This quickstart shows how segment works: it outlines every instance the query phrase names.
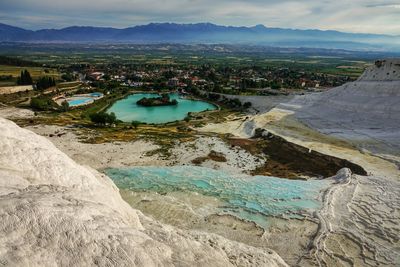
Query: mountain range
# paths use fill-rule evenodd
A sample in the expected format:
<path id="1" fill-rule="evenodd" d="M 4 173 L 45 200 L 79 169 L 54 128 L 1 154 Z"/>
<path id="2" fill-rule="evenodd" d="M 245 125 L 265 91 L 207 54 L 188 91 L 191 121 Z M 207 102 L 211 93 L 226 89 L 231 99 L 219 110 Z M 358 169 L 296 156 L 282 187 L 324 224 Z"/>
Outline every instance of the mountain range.
<path id="1" fill-rule="evenodd" d="M 229 44 L 249 44 L 284 47 L 305 47 L 339 49 L 386 51 L 400 51 L 400 36 L 396 36 L 377 34 L 348 33 L 329 30 L 306 30 L 275 28 L 258 25 L 251 27 L 244 27 L 224 26 L 207 23 L 187 24 L 165 23 L 153 23 L 120 29 L 108 27 L 75 26 L 59 29 L 44 29 L 33 31 L 0 23 L 0 42 L 28 42 L 87 43 L 134 43 L 138 44 L 151 43 L 195 43 L 216 44 L 220 43 Z"/>

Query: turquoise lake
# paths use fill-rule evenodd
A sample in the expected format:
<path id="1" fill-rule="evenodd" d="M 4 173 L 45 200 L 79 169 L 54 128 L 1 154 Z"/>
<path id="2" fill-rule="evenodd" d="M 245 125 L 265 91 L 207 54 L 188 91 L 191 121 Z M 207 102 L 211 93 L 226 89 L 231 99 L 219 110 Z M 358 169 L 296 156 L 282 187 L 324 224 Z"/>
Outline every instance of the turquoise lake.
<path id="1" fill-rule="evenodd" d="M 161 194 L 176 191 L 192 192 L 215 197 L 222 201 L 224 204 L 220 211 L 232 214 L 244 219 L 249 220 L 256 221 L 257 215 L 274 216 L 284 215 L 295 217 L 304 212 L 311 212 L 320 208 L 321 203 L 317 199 L 321 191 L 329 186 L 331 182 L 328 180 L 311 180 L 307 181 L 291 180 L 265 176 L 232 175 L 225 172 L 202 167 L 190 166 L 178 166 L 174 167 L 141 167 L 114 169 L 110 169 L 106 170 L 106 174 L 111 178 L 120 189 L 135 191 L 153 191 Z"/>
<path id="2" fill-rule="evenodd" d="M 137 94 L 133 94 L 115 103 L 108 109 L 108 113 L 114 112 L 117 118 L 122 121 L 127 122 L 138 121 L 151 124 L 156 124 L 165 123 L 182 120 L 187 116 L 188 112 L 200 112 L 208 110 L 214 110 L 218 107 L 209 103 L 203 101 L 183 99 L 179 98 L 179 95 L 174 93 L 169 95 L 171 99 L 175 99 L 178 101 L 178 105 L 172 106 L 144 107 L 136 104 L 137 101 L 144 97 L 150 98 L 160 96 L 157 94 L 148 94 L 141 93 Z"/>

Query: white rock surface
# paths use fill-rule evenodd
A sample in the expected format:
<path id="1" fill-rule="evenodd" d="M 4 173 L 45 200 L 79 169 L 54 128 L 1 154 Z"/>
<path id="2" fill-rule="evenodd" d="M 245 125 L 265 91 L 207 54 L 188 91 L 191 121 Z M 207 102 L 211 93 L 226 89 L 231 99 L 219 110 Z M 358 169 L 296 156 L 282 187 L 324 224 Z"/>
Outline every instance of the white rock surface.
<path id="1" fill-rule="evenodd" d="M 361 81 L 400 81 L 400 59 L 398 58 L 392 58 L 394 59 L 376 60 L 375 65 L 369 68 L 362 74 L 358 80 Z"/>
<path id="2" fill-rule="evenodd" d="M 309 256 L 298 262 L 298 266 L 399 266 L 400 258 L 399 242 L 400 232 L 400 176 L 399 165 L 391 162 L 400 162 L 400 59 L 393 59 L 380 62 L 370 68 L 355 82 L 346 84 L 323 93 L 295 97 L 292 101 L 280 105 L 267 113 L 254 116 L 248 119 L 231 121 L 218 125 L 208 125 L 200 130 L 221 133 L 232 133 L 238 136 L 249 137 L 246 121 L 251 121 L 252 128 L 263 128 L 294 143 L 322 153 L 346 159 L 355 163 L 367 170 L 368 176 L 352 175 L 351 179 L 346 179 L 338 183 L 325 194 L 323 209 L 319 212 L 320 226 Z M 359 148 L 366 148 L 373 153 L 360 152 Z M 389 158 L 390 154 L 390 163 L 382 158 Z M 309 127 L 305 127 L 302 123 L 306 123 Z M 326 136 L 320 132 L 331 135 Z"/>
<path id="3" fill-rule="evenodd" d="M 376 153 L 389 154 L 400 156 L 400 59 L 388 59 L 375 62 L 373 66 L 366 70 L 358 80 L 330 90 L 326 92 L 309 95 L 297 96 L 288 104 L 281 105 L 286 109 L 290 109 L 295 111 L 296 115 L 301 121 L 323 133 L 330 134 L 354 141 L 361 147 Z"/>
<path id="4" fill-rule="evenodd" d="M 45 137 L 49 140 L 60 150 L 66 154 L 75 161 L 84 166 L 88 166 L 97 170 L 101 170 L 107 168 L 115 168 L 146 165 L 157 165 L 160 161 L 157 156 L 145 156 L 145 154 L 160 147 L 144 140 L 138 140 L 131 142 L 110 142 L 97 144 L 85 143 L 79 138 L 79 128 L 68 126 L 44 125 L 31 125 L 24 128 Z"/>
<path id="5" fill-rule="evenodd" d="M 80 166 L 54 147 L 51 142 L 27 130 L 22 129 L 10 121 L 0 118 L 0 265 L 9 266 L 86 266 L 90 265 L 111 266 L 264 266 L 286 266 L 283 260 L 272 250 L 263 250 L 231 241 L 215 235 L 196 232 L 182 231 L 159 223 L 146 217 L 138 211 L 133 209 L 121 199 L 118 190 L 109 178 L 91 169 Z"/>

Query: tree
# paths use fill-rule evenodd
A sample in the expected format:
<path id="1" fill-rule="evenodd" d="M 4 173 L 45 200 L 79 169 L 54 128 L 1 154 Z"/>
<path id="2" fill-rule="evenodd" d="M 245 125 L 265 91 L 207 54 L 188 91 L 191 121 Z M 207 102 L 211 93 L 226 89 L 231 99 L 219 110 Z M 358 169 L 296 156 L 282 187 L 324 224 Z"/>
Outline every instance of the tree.
<path id="1" fill-rule="evenodd" d="M 109 115 L 106 119 L 106 123 L 111 124 L 112 124 L 117 122 L 116 116 L 114 112 L 109 113 L 111 114 L 107 114 Z"/>
<path id="2" fill-rule="evenodd" d="M 92 113 L 94 114 L 90 114 L 89 116 L 92 122 L 96 123 L 94 124 L 98 124 L 102 125 L 105 124 L 106 120 L 104 114 L 106 113 Z"/>
<path id="3" fill-rule="evenodd" d="M 30 105 L 33 109 L 38 110 L 45 111 L 50 110 L 56 107 L 57 105 L 51 98 L 42 96 L 40 97 L 32 98 L 30 102 Z"/>
<path id="4" fill-rule="evenodd" d="M 117 120 L 114 112 L 112 112 L 109 114 L 105 112 L 101 112 L 99 113 L 94 113 L 89 115 L 91 121 L 97 124 L 102 125 L 112 124 L 117 122 Z"/>
<path id="5" fill-rule="evenodd" d="M 281 85 L 278 83 L 274 81 L 272 81 L 270 87 L 271 85 L 271 89 L 277 90 L 281 88 Z"/>
<path id="6" fill-rule="evenodd" d="M 20 77 L 17 78 L 17 84 L 20 85 L 32 85 L 33 83 L 30 73 L 29 73 L 26 69 L 21 71 Z"/>
<path id="7" fill-rule="evenodd" d="M 67 82 L 70 82 L 75 80 L 75 78 L 73 74 L 71 73 L 65 73 L 61 75 L 61 79 Z"/>
<path id="8" fill-rule="evenodd" d="M 243 105 L 244 108 L 247 109 L 251 107 L 252 105 L 252 103 L 250 102 L 245 102 Z"/>
<path id="9" fill-rule="evenodd" d="M 104 74 L 102 78 L 106 81 L 110 81 L 111 80 L 111 76 L 109 74 L 105 74 L 105 76 Z"/>
<path id="10" fill-rule="evenodd" d="M 141 123 L 142 122 L 138 121 L 135 120 L 131 122 L 131 124 L 136 130 L 137 128 Z"/>
<path id="11" fill-rule="evenodd" d="M 42 91 L 48 88 L 52 87 L 56 85 L 54 78 L 46 76 L 39 78 L 36 84 L 36 89 L 40 91 Z"/>
<path id="12" fill-rule="evenodd" d="M 69 103 L 67 101 L 63 101 L 61 104 L 61 110 L 65 112 L 68 111 L 69 107 Z"/>
<path id="13" fill-rule="evenodd" d="M 231 106 L 236 107 L 241 107 L 242 103 L 241 105 L 241 101 L 237 98 L 235 98 L 230 100 L 229 101 Z"/>

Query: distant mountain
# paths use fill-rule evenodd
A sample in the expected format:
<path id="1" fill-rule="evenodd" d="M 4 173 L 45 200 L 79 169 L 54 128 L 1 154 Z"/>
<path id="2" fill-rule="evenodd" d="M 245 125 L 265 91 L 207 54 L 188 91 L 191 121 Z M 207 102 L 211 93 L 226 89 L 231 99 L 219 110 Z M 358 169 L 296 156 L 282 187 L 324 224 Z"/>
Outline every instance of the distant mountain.
<path id="1" fill-rule="evenodd" d="M 29 36 L 34 32 L 20 28 L 4 24 L 0 23 L 0 41 L 11 41 L 22 40 Z"/>
<path id="2" fill-rule="evenodd" d="M 149 43 L 201 43 L 250 44 L 289 47 L 306 47 L 323 48 L 365 50 L 400 51 L 400 36 L 395 36 L 375 34 L 359 34 L 334 31 L 285 29 L 279 28 L 271 28 L 260 25 L 252 27 L 244 27 L 222 26 L 209 23 L 186 24 L 166 23 L 150 23 L 150 24 L 120 29 L 105 27 L 96 27 L 76 26 L 59 29 L 46 29 L 33 31 L 11 26 L 4 24 L 0 24 L 0 42 L 61 42 L 126 43 L 134 43 L 138 44 Z"/>

